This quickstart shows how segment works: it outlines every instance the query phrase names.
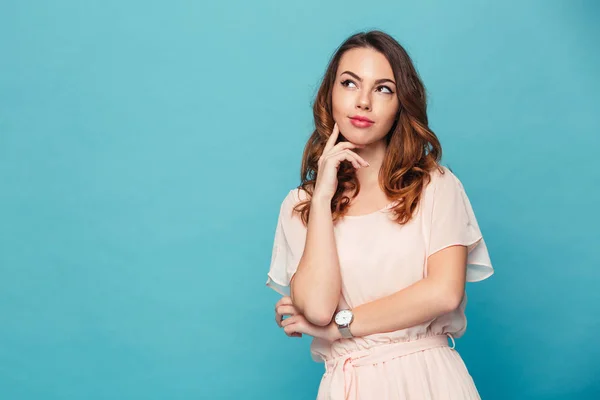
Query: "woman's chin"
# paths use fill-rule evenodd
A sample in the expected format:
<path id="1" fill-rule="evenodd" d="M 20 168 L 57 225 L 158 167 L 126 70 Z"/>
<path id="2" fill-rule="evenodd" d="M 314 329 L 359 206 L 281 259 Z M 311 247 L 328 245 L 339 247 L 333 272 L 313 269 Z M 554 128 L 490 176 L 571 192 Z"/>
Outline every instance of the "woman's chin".
<path id="1" fill-rule="evenodd" d="M 344 128 L 340 130 L 341 135 L 347 140 L 350 142 L 357 144 L 366 144 L 366 139 L 363 133 L 361 136 L 361 132 L 356 132 L 357 129 L 351 126 L 350 127 Z"/>
<path id="2" fill-rule="evenodd" d="M 371 139 L 370 141 L 369 138 L 364 136 L 365 135 L 355 134 L 356 133 L 350 131 L 347 135 L 342 132 L 342 134 L 346 140 L 352 143 L 359 145 L 367 145 L 371 143 Z"/>

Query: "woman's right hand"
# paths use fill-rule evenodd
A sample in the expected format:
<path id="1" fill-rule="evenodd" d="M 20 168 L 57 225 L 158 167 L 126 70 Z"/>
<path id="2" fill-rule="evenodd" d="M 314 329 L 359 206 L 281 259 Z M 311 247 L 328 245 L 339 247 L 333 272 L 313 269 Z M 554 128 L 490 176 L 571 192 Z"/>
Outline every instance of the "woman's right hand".
<path id="1" fill-rule="evenodd" d="M 339 134 L 339 126 L 335 123 L 332 133 L 327 141 L 322 154 L 319 158 L 317 176 L 313 198 L 327 199 L 330 201 L 336 192 L 338 183 L 337 178 L 337 173 L 341 162 L 345 160 L 351 162 L 355 168 L 368 167 L 369 163 L 350 149 L 357 148 L 364 148 L 365 146 L 352 143 L 347 141 L 335 144 Z"/>
<path id="2" fill-rule="evenodd" d="M 278 300 L 275 306 L 275 320 L 277 324 L 280 328 L 284 328 L 282 324 L 285 315 L 292 317 L 300 314 L 296 308 L 293 304 L 290 296 L 285 296 Z M 287 333 L 286 331 L 286 335 L 290 337 L 302 337 L 302 333 Z"/>

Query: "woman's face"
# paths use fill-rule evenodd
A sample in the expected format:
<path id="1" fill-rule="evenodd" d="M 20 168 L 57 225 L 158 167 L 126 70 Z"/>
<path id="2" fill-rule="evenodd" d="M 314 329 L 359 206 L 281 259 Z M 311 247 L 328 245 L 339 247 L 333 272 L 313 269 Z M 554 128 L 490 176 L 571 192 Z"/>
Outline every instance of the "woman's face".
<path id="1" fill-rule="evenodd" d="M 354 48 L 344 53 L 340 60 L 332 93 L 332 99 L 333 117 L 338 126 L 341 133 L 348 141 L 358 144 L 369 144 L 384 138 L 394 124 L 394 120 L 399 107 L 399 103 L 396 92 L 396 85 L 392 69 L 386 57 L 378 51 L 368 48 Z M 373 123 L 361 123 L 351 119 L 357 116 L 367 118 Z"/>

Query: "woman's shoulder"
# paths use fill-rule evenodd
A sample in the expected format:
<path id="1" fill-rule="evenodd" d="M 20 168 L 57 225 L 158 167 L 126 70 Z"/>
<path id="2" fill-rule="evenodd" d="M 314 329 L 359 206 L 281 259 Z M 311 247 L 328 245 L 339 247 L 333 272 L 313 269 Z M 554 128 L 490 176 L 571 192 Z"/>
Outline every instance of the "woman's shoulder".
<path id="1" fill-rule="evenodd" d="M 430 181 L 427 186 L 433 188 L 440 185 L 457 184 L 461 185 L 460 181 L 458 178 L 449 167 L 440 164 L 434 168 L 430 172 Z"/>
<path id="2" fill-rule="evenodd" d="M 432 180 L 437 179 L 444 179 L 448 177 L 449 176 L 455 177 L 454 173 L 452 171 L 449 167 L 439 164 L 431 170 L 429 171 L 432 178 Z"/>
<path id="3" fill-rule="evenodd" d="M 281 203 L 281 211 L 287 213 L 291 213 L 291 210 L 299 203 L 309 198 L 308 194 L 305 190 L 300 187 L 296 187 L 289 190 L 285 195 Z"/>
<path id="4" fill-rule="evenodd" d="M 433 169 L 429 171 L 430 175 L 430 179 L 423 190 L 423 201 L 429 205 L 433 204 L 434 198 L 443 197 L 441 198 L 451 197 L 465 190 L 464 189 L 462 183 L 453 171 L 448 167 L 440 164 Z"/>
<path id="5" fill-rule="evenodd" d="M 308 192 L 303 189 L 303 188 L 299 186 L 292 189 L 290 189 L 286 196 L 284 200 L 294 205 L 309 198 Z"/>

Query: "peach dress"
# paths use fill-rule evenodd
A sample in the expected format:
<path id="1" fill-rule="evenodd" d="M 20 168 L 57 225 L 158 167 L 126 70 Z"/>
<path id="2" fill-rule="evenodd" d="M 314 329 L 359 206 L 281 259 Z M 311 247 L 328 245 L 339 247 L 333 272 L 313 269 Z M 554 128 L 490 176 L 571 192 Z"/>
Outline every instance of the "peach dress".
<path id="1" fill-rule="evenodd" d="M 442 167 L 445 173 L 433 170 L 431 181 L 425 188 L 413 219 L 403 226 L 391 220 L 389 209 L 396 203 L 389 203 L 384 209 L 365 215 L 344 217 L 333 226 L 341 269 L 342 287 L 339 308 L 347 306 L 353 308 L 399 291 L 427 276 L 427 256 L 452 245 L 464 245 L 468 247 L 466 281 L 475 282 L 489 278 L 494 272 L 486 246 L 469 200 L 461 182 L 447 167 Z M 325 363 L 325 370 L 319 386 L 317 400 L 368 399 L 386 400 L 399 399 L 480 399 L 472 378 L 454 345 L 454 339 L 462 336 L 466 328 L 465 308 L 467 300 L 466 292 L 458 309 L 421 324 L 397 331 L 339 340 L 332 342 L 313 337 L 310 348 L 313 360 Z M 297 213 L 292 214 L 293 205 L 307 196 L 302 189 L 292 189 L 283 200 L 276 229 L 271 263 L 266 285 L 283 295 L 289 295 L 289 283 L 297 268 L 305 244 L 306 230 Z"/>

